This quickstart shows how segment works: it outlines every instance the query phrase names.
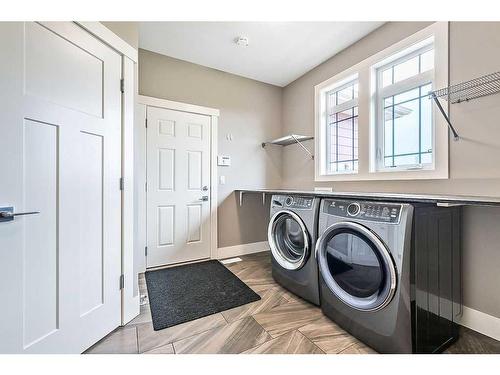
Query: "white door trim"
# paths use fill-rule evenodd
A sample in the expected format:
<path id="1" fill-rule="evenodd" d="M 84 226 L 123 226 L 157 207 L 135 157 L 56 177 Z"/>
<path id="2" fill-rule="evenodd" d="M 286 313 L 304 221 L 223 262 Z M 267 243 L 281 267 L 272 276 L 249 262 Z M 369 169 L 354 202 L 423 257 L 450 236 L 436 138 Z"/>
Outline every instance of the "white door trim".
<path id="1" fill-rule="evenodd" d="M 77 24 L 88 32 L 104 42 L 114 49 L 122 55 L 127 57 L 133 61 L 134 63 L 138 63 L 138 51 L 132 46 L 126 42 L 113 32 L 105 26 L 99 22 L 74 22 Z"/>
<path id="2" fill-rule="evenodd" d="M 141 105 L 161 108 L 210 116 L 211 120 L 210 125 L 210 174 L 211 178 L 210 197 L 211 237 L 210 246 L 210 259 L 218 259 L 217 230 L 217 217 L 218 195 L 217 196 L 218 184 L 217 157 L 218 138 L 218 119 L 220 112 L 218 109 L 190 104 L 152 97 L 142 95 L 138 95 L 138 104 Z M 145 121 L 146 111 L 143 111 L 143 119 L 136 119 L 144 125 Z M 146 241 L 140 249 L 148 245 Z M 141 127 L 145 133 L 146 129 L 142 124 Z M 147 207 L 147 203 L 143 201 L 144 207 Z M 147 236 L 141 236 L 142 239 Z"/>
<path id="3" fill-rule="evenodd" d="M 181 111 L 210 116 L 214 116 L 218 117 L 220 113 L 218 109 L 191 104 L 187 103 L 179 102 L 163 99 L 147 96 L 142 95 L 138 95 L 138 103 L 148 106 L 158 107 L 166 109 Z"/>

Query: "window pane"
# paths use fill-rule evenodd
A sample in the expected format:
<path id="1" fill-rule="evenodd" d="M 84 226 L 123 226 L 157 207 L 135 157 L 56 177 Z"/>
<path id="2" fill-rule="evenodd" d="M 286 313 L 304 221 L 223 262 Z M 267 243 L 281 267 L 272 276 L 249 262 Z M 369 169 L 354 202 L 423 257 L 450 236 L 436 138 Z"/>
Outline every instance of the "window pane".
<path id="1" fill-rule="evenodd" d="M 422 86 L 421 91 L 421 96 L 428 96 L 429 92 L 433 91 L 432 90 L 432 84 L 427 84 L 429 85 Z"/>
<path id="2" fill-rule="evenodd" d="M 350 108 L 350 109 L 340 112 L 337 113 L 337 121 L 341 121 L 346 119 L 349 118 L 353 117 L 353 108 Z"/>
<path id="3" fill-rule="evenodd" d="M 353 99 L 353 85 L 351 85 L 337 92 L 337 105 L 338 105 Z"/>
<path id="4" fill-rule="evenodd" d="M 419 56 L 416 56 L 406 61 L 394 66 L 394 76 L 393 78 L 395 83 L 411 77 L 417 75 L 419 72 Z"/>
<path id="5" fill-rule="evenodd" d="M 423 153 L 421 157 L 422 160 L 421 161 L 422 164 L 431 164 L 432 162 L 432 153 Z"/>
<path id="6" fill-rule="evenodd" d="M 432 113 L 432 101 L 426 93 L 431 87 L 431 85 L 424 85 L 415 89 L 399 94 L 394 97 L 395 105 L 384 106 L 384 136 L 383 140 L 384 144 L 384 166 L 389 167 L 432 163 L 432 144 L 433 136 Z M 384 103 L 390 103 L 389 98 L 385 98 Z M 397 103 L 396 99 L 403 100 L 403 102 Z M 406 100 L 411 97 L 415 98 L 411 100 Z M 420 97 L 417 92 L 421 93 Z"/>
<path id="7" fill-rule="evenodd" d="M 358 129 L 357 106 L 341 112 L 336 113 L 334 116 L 330 116 L 333 120 L 329 129 L 329 142 L 327 152 L 327 167 L 330 173 L 339 172 L 348 172 L 357 170 L 358 148 Z"/>
<path id="8" fill-rule="evenodd" d="M 419 100 L 417 99 L 406 103 L 394 106 L 394 151 L 395 155 L 414 153 L 419 153 Z M 402 165 L 397 163 L 396 163 L 396 165 Z"/>
<path id="9" fill-rule="evenodd" d="M 432 102 L 430 98 L 425 96 L 420 99 L 421 101 L 421 151 L 423 152 L 432 151 L 432 135 L 433 131 L 432 126 Z"/>
<path id="10" fill-rule="evenodd" d="M 393 83 L 392 80 L 393 75 L 392 74 L 392 67 L 387 69 L 382 72 L 382 87 L 385 87 L 392 84 Z"/>
<path id="11" fill-rule="evenodd" d="M 434 50 L 432 49 L 420 55 L 420 72 L 424 72 L 430 70 L 434 68 Z"/>
<path id="12" fill-rule="evenodd" d="M 395 166 L 414 165 L 419 164 L 419 158 L 417 153 L 413 155 L 395 156 L 394 159 L 394 164 Z"/>
<path id="13" fill-rule="evenodd" d="M 411 100 L 419 97 L 420 92 L 418 86 L 417 88 L 410 90 L 394 96 L 394 103 L 397 104 Z"/>

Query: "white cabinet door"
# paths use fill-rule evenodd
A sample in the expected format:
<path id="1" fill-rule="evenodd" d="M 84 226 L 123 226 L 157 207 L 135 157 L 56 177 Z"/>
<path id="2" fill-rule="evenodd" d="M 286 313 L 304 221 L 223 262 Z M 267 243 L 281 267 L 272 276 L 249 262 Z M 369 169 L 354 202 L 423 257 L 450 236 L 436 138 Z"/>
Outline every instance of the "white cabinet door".
<path id="1" fill-rule="evenodd" d="M 210 117 L 202 115 L 147 106 L 147 178 L 148 182 L 147 201 L 147 237 L 148 245 L 147 266 L 151 267 L 202 259 L 210 257 L 210 145 Z"/>
<path id="2" fill-rule="evenodd" d="M 80 353 L 120 324 L 121 302 L 119 277 L 121 273 L 121 197 L 119 186 L 121 155 L 121 56 L 70 21 L 57 23 L 0 23 L 0 165 L 0 207 L 13 206 L 15 212 L 40 211 L 37 215 L 19 216 L 8 222 L 0 222 L 0 349 L 0 353 Z"/>

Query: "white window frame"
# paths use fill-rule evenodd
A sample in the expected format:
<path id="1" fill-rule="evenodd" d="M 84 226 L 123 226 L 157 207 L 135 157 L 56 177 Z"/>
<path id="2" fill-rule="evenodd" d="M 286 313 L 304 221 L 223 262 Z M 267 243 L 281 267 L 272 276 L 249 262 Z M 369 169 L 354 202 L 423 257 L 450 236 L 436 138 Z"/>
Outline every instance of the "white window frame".
<path id="1" fill-rule="evenodd" d="M 333 85 L 324 90 L 325 112 L 325 138 L 324 136 L 325 144 L 325 159 L 324 161 L 325 173 L 329 175 L 338 174 L 350 174 L 357 173 L 357 170 L 349 170 L 330 172 L 328 170 L 329 159 L 328 156 L 330 152 L 331 144 L 328 134 L 328 117 L 331 113 L 328 113 L 328 95 L 332 92 L 338 92 L 359 82 L 357 73 L 356 75 L 351 76 L 351 80 L 344 79 L 339 83 Z M 359 96 L 350 100 L 334 106 L 331 108 L 333 114 L 357 107 L 359 111 L 358 100 Z"/>
<path id="2" fill-rule="evenodd" d="M 434 117 L 432 120 L 432 163 L 428 164 L 418 164 L 418 163 L 394 167 L 386 167 L 384 163 L 384 157 L 385 153 L 384 144 L 384 117 L 383 102 L 385 98 L 403 93 L 429 83 L 434 84 L 434 69 L 429 70 L 382 88 L 383 81 L 382 76 L 384 71 L 392 66 L 403 63 L 421 54 L 434 49 L 434 38 L 432 37 L 419 44 L 412 46 L 409 50 L 403 51 L 404 55 L 393 59 L 385 60 L 383 65 L 377 64 L 374 74 L 376 75 L 376 88 L 375 109 L 376 113 L 375 132 L 375 146 L 376 150 L 374 171 L 410 171 L 422 169 L 435 170 L 434 151 L 435 147 L 434 142 L 434 135 L 435 131 L 434 124 Z"/>
<path id="3" fill-rule="evenodd" d="M 429 38 L 434 38 L 434 71 L 433 88 L 439 88 L 448 86 L 448 22 L 437 22 L 381 51 L 344 71 L 340 72 L 329 79 L 315 86 L 315 148 L 316 152 L 315 163 L 315 181 L 353 181 L 378 180 L 449 179 L 449 162 L 448 158 L 449 134 L 447 123 L 433 103 L 432 112 L 434 126 L 433 149 L 433 168 L 400 169 L 396 168 L 377 170 L 376 154 L 377 146 L 376 125 L 377 121 L 377 87 L 376 70 L 389 62 L 406 55 L 412 48 L 416 50 L 422 48 Z M 326 143 L 325 139 L 326 127 L 326 106 L 325 93 L 339 84 L 348 82 L 357 74 L 359 87 L 358 96 L 358 173 L 326 174 Z"/>

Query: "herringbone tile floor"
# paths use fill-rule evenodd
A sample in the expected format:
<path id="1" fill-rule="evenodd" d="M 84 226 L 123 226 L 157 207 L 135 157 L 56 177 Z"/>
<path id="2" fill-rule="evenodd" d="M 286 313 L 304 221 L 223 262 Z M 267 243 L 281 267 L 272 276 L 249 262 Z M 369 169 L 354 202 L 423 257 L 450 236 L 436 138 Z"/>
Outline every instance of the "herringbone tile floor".
<path id="1" fill-rule="evenodd" d="M 124 327 L 120 327 L 88 350 L 87 353 L 143 353 L 166 354 L 197 353 L 249 353 L 300 354 L 335 354 L 376 353 L 371 349 L 350 335 L 322 314 L 320 309 L 297 297 L 274 282 L 271 273 L 270 253 L 266 252 L 244 256 L 242 262 L 233 263 L 226 265 L 230 270 L 261 296 L 259 301 L 172 327 L 158 331 L 153 330 L 149 305 L 142 306 L 140 315 Z M 462 329 L 460 340 L 447 350 L 451 353 L 500 353 L 500 342 L 470 330 Z M 147 293 L 143 275 L 138 282 L 142 293 Z"/>

